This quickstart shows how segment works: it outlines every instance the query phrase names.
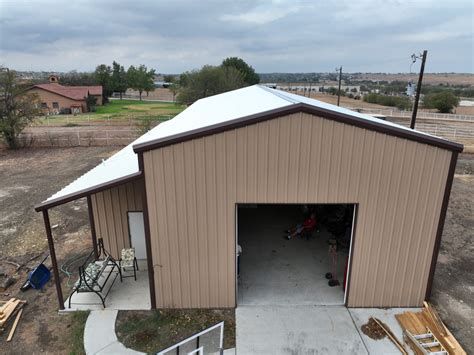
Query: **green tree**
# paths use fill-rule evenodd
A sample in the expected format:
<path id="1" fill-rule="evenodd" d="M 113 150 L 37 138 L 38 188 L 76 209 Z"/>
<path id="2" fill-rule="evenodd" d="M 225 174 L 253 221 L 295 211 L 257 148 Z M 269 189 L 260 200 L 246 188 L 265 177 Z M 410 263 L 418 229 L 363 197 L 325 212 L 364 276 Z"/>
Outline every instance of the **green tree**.
<path id="1" fill-rule="evenodd" d="M 165 75 L 163 76 L 164 82 L 173 83 L 174 83 L 176 78 L 175 75 Z"/>
<path id="2" fill-rule="evenodd" d="M 70 86 L 86 86 L 99 85 L 94 74 L 90 72 L 83 72 L 71 71 L 61 75 L 59 79 L 60 84 Z"/>
<path id="3" fill-rule="evenodd" d="M 85 98 L 87 109 L 88 112 L 95 112 L 97 103 L 97 97 L 96 97 L 92 95 L 88 92 L 88 94 Z"/>
<path id="4" fill-rule="evenodd" d="M 242 72 L 233 67 L 225 67 L 221 66 L 217 67 L 207 65 L 200 68 L 202 69 L 183 73 L 179 79 L 179 84 L 177 99 L 180 103 L 190 104 L 202 98 L 218 94 L 240 88 L 249 85 L 244 81 L 244 76 Z"/>
<path id="5" fill-rule="evenodd" d="M 98 84 L 102 86 L 103 90 L 103 96 L 104 102 L 108 102 L 108 98 L 112 95 L 113 92 L 111 76 L 112 75 L 112 71 L 110 67 L 104 64 L 100 64 L 102 65 L 97 66 L 95 71 L 94 74 L 96 80 Z"/>
<path id="6" fill-rule="evenodd" d="M 113 62 L 112 68 L 111 83 L 111 87 L 113 91 L 114 92 L 118 92 L 120 95 L 120 99 L 122 99 L 123 92 L 124 93 L 125 93 L 128 87 L 127 78 L 127 74 L 125 71 L 124 67 L 118 63 L 114 61 Z"/>
<path id="7" fill-rule="evenodd" d="M 429 94 L 425 96 L 423 100 L 423 104 L 425 108 L 433 108 L 437 109 L 440 113 L 449 113 L 453 111 L 451 110 L 459 105 L 459 97 L 455 96 L 451 91 L 446 90 L 438 93 Z"/>
<path id="8" fill-rule="evenodd" d="M 254 68 L 248 64 L 242 59 L 237 57 L 229 57 L 224 59 L 221 65 L 224 67 L 232 67 L 236 69 L 242 73 L 244 81 L 249 85 L 259 84 L 260 78 L 258 74 L 256 74 Z"/>
<path id="9" fill-rule="evenodd" d="M 0 133 L 10 149 L 18 148 L 18 136 L 27 125 L 35 119 L 35 117 L 41 113 L 39 98 L 36 94 L 29 94 L 25 92 L 25 87 L 20 84 L 20 79 L 16 72 L 0 66 Z"/>
<path id="10" fill-rule="evenodd" d="M 128 68 L 127 74 L 127 78 L 128 86 L 133 89 L 138 91 L 140 100 L 142 100 L 142 93 L 152 91 L 154 90 L 154 82 L 155 70 L 153 69 L 148 70 L 145 65 L 140 65 L 137 69 L 133 65 Z"/>

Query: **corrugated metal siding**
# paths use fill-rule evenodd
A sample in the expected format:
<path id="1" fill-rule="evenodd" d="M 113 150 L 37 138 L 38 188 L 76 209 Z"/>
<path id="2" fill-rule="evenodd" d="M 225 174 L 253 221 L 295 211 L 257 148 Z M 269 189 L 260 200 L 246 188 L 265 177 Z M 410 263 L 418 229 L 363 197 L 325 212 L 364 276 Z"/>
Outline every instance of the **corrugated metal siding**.
<path id="1" fill-rule="evenodd" d="M 141 180 L 137 180 L 91 195 L 94 218 L 97 238 L 103 238 L 105 249 L 111 253 L 115 258 L 119 258 L 121 250 L 130 246 L 130 241 L 127 212 L 132 211 L 143 211 Z"/>
<path id="2" fill-rule="evenodd" d="M 144 153 L 145 172 L 158 307 L 235 307 L 235 203 L 359 203 L 348 306 L 354 307 L 418 306 L 422 303 L 426 288 L 439 214 L 451 156 L 451 152 L 434 147 L 305 114 L 294 114 L 230 131 L 173 145 Z"/>

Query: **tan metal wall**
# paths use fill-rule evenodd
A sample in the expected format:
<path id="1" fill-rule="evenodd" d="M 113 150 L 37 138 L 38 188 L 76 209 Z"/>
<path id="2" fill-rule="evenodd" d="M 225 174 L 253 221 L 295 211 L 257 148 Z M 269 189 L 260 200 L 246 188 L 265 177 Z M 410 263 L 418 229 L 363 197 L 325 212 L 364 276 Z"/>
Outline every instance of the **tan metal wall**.
<path id="1" fill-rule="evenodd" d="M 438 221 L 451 155 L 449 151 L 306 114 L 300 113 L 150 151 L 144 153 L 145 172 L 156 289 L 157 307 L 232 307 L 236 306 L 235 291 L 235 203 L 359 203 L 348 304 L 352 307 L 419 306 L 424 298 Z"/>
<path id="2" fill-rule="evenodd" d="M 103 238 L 104 242 L 104 246 L 115 258 L 119 258 L 121 250 L 130 246 L 130 241 L 127 212 L 132 211 L 143 211 L 142 187 L 141 189 L 142 180 L 137 180 L 91 195 L 92 205 L 97 238 Z"/>

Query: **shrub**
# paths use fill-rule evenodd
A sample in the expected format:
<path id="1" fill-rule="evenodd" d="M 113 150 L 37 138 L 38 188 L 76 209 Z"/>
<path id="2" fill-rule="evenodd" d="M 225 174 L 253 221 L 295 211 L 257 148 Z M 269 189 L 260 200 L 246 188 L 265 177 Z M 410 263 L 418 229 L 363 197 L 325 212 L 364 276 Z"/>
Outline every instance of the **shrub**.
<path id="1" fill-rule="evenodd" d="M 395 96 L 390 96 L 373 93 L 365 95 L 363 99 L 365 102 L 383 105 L 385 106 L 396 107 L 402 110 L 406 110 L 411 109 L 412 105 L 411 101 L 407 97 Z"/>
<path id="2" fill-rule="evenodd" d="M 423 102 L 425 108 L 433 108 L 437 110 L 442 113 L 451 113 L 453 108 L 459 105 L 459 97 L 455 96 L 451 91 L 444 91 L 437 93 L 429 94 L 424 97 Z"/>

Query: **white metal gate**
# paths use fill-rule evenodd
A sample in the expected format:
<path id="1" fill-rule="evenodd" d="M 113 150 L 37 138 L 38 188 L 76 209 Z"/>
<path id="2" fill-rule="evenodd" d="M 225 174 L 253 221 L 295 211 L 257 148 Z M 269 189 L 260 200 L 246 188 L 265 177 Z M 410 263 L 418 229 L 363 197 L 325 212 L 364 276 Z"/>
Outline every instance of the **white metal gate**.
<path id="1" fill-rule="evenodd" d="M 157 355 L 219 355 L 223 354 L 224 321 L 219 323 L 180 342 L 172 346 L 157 353 Z"/>

